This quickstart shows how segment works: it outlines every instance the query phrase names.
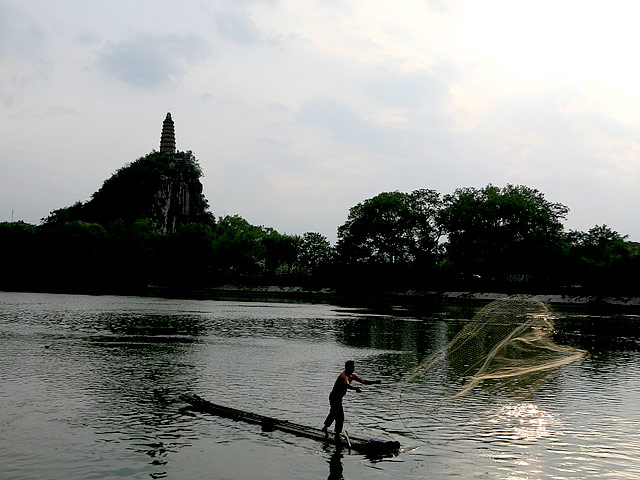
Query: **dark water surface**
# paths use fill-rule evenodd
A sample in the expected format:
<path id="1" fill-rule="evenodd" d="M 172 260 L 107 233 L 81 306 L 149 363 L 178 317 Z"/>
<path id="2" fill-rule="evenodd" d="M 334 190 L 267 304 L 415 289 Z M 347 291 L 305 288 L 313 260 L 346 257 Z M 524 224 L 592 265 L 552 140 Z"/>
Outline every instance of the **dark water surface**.
<path id="1" fill-rule="evenodd" d="M 454 401 L 446 392 L 460 383 L 454 372 L 437 370 L 409 384 L 398 401 L 398 387 L 406 372 L 445 344 L 474 312 L 448 309 L 414 318 L 357 311 L 328 305 L 182 300 L 128 297 L 0 293 L 0 479 L 174 478 L 179 479 L 354 479 L 439 478 L 489 479 L 640 478 L 640 318 L 633 316 L 598 316 L 556 313 L 557 342 L 588 350 L 587 359 L 553 370 L 527 399 L 507 390 L 479 388 Z M 178 395 L 184 392 L 197 393 L 210 401 L 318 427 L 328 411 L 327 395 L 346 358 L 356 360 L 357 372 L 366 378 L 382 379 L 383 385 L 365 387 L 361 395 L 350 391 L 345 401 L 347 430 L 357 436 L 396 439 L 403 445 L 399 455 L 374 460 L 279 432 L 263 433 L 256 427 L 186 410 Z"/>

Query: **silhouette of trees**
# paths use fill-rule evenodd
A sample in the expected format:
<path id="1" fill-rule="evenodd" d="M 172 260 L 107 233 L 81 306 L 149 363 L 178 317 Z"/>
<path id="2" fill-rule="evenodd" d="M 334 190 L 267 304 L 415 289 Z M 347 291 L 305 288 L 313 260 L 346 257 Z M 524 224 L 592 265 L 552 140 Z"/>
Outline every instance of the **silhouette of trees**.
<path id="1" fill-rule="evenodd" d="M 252 225 L 240 216 L 234 215 L 220 218 L 214 230 L 213 237 L 213 267 L 220 275 L 243 276 L 255 276 L 262 275 L 273 277 L 280 268 L 290 273 L 295 267 L 298 253 L 299 237 L 279 233 L 271 228 Z"/>
<path id="2" fill-rule="evenodd" d="M 440 206 L 440 195 L 432 190 L 416 190 L 408 194 L 396 191 L 382 193 L 351 208 L 346 222 L 338 228 L 337 254 L 344 263 L 361 264 L 411 264 L 429 265 L 434 264 L 439 254 L 438 243 L 440 232 L 436 216 Z"/>
<path id="3" fill-rule="evenodd" d="M 510 185 L 500 188 L 490 184 L 483 188 L 461 188 L 443 197 L 433 190 L 383 192 L 350 208 L 346 222 L 338 228 L 338 241 L 335 249 L 321 233 L 307 232 L 301 236 L 281 233 L 272 228 L 253 225 L 236 214 L 215 219 L 209 213 L 198 221 L 182 223 L 172 233 L 162 233 L 150 218 L 118 218 L 100 223 L 75 218 L 85 207 L 80 203 L 56 211 L 39 226 L 16 222 L 0 222 L 0 248 L 6 256 L 0 274 L 0 288 L 126 293 L 143 291 L 153 285 L 190 289 L 230 282 L 250 284 L 261 282 L 352 288 L 508 289 L 560 289 L 581 287 L 586 293 L 637 294 L 640 283 L 640 257 L 627 238 L 603 224 L 584 232 L 564 232 L 563 223 L 569 209 L 561 204 L 548 201 L 540 191 L 521 185 Z"/>
<path id="4" fill-rule="evenodd" d="M 44 226 L 38 230 L 38 248 L 37 255 L 39 255 L 41 268 L 38 274 L 38 282 L 46 285 L 63 286 L 73 288 L 82 288 L 89 286 L 96 288 L 102 288 L 106 282 L 105 273 L 107 265 L 108 238 L 106 230 L 102 225 L 75 220 L 59 224 L 53 224 Z"/>
<path id="5" fill-rule="evenodd" d="M 2 252 L 2 268 L 0 268 L 0 289 L 20 288 L 24 288 L 30 285 L 33 281 L 33 269 L 36 264 L 36 260 L 35 256 L 38 246 L 36 230 L 35 226 L 21 222 L 2 222 L 0 225 L 0 252 Z"/>
<path id="6" fill-rule="evenodd" d="M 328 265 L 332 262 L 334 254 L 334 250 L 327 238 L 323 235 L 317 232 L 306 232 L 302 237 L 298 246 L 298 264 L 303 272 L 312 273 L 319 267 Z"/>
<path id="7" fill-rule="evenodd" d="M 211 274 L 211 268 L 214 255 L 214 230 L 209 224 L 193 223 L 188 223 L 179 226 L 176 232 L 162 237 L 160 257 L 162 269 L 156 272 L 156 278 L 161 279 L 163 284 L 175 287 L 194 287 L 204 285 Z"/>
<path id="8" fill-rule="evenodd" d="M 540 191 L 521 185 L 510 185 L 500 188 L 490 184 L 482 189 L 462 188 L 444 197 L 442 209 L 439 213 L 438 220 L 447 237 L 446 248 L 447 267 L 467 278 L 475 275 L 490 280 L 504 280 L 509 276 L 534 276 L 540 279 L 548 274 L 561 251 L 563 224 L 569 209 L 564 205 L 547 201 Z"/>
<path id="9" fill-rule="evenodd" d="M 263 266 L 264 252 L 264 246 L 262 242 L 263 232 L 260 227 L 254 226 L 238 215 L 221 217 L 216 225 L 213 243 L 213 253 L 214 267 L 219 273 L 242 274 L 256 274 L 260 272 Z"/>
<path id="10" fill-rule="evenodd" d="M 284 268 L 287 273 L 291 273 L 292 269 L 296 266 L 299 246 L 301 240 L 299 236 L 294 236 L 278 233 L 273 228 L 262 228 L 263 235 L 261 241 L 264 248 L 264 262 L 265 274 L 272 278 L 280 268 Z"/>
<path id="11" fill-rule="evenodd" d="M 633 257 L 625 236 L 619 234 L 605 225 L 596 226 L 586 232 L 572 231 L 565 235 L 568 245 L 567 265 L 570 272 L 570 280 L 581 285 L 590 290 L 623 291 L 633 284 L 638 276 L 638 262 Z"/>
<path id="12" fill-rule="evenodd" d="M 113 287 L 117 286 L 124 290 L 131 288 L 143 288 L 167 272 L 172 260 L 165 261 L 161 249 L 163 236 L 157 232 L 152 222 L 146 218 L 127 223 L 120 219 L 108 224 L 107 231 L 109 240 L 108 259 L 105 276 L 110 278 Z"/>
<path id="13" fill-rule="evenodd" d="M 119 169 L 103 183 L 100 189 L 92 194 L 92 198 L 85 203 L 77 202 L 72 206 L 55 210 L 45 219 L 43 223 L 62 223 L 77 220 L 104 225 L 120 220 L 129 223 L 145 218 L 169 232 L 175 231 L 178 226 L 189 223 L 213 223 L 213 217 L 208 211 L 208 203 L 202 192 L 202 185 L 199 179 L 203 173 L 192 151 L 167 154 L 154 151 Z M 189 208 L 185 209 L 178 198 L 189 200 Z"/>

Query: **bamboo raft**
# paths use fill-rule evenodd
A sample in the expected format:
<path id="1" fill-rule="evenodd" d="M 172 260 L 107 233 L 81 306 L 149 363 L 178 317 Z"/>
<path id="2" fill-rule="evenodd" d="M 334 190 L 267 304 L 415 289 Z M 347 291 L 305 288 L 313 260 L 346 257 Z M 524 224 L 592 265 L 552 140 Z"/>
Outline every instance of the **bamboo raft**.
<path id="1" fill-rule="evenodd" d="M 349 449 L 365 455 L 376 456 L 397 453 L 400 447 L 400 443 L 396 441 L 384 441 L 376 439 L 368 439 L 343 435 L 337 440 L 333 434 L 328 434 L 319 429 L 287 421 L 269 417 L 212 403 L 194 394 L 184 394 L 179 397 L 190 405 L 193 409 L 225 418 L 260 425 L 263 431 L 271 431 L 278 430 L 298 436 L 312 439 L 326 444 L 330 444 Z"/>

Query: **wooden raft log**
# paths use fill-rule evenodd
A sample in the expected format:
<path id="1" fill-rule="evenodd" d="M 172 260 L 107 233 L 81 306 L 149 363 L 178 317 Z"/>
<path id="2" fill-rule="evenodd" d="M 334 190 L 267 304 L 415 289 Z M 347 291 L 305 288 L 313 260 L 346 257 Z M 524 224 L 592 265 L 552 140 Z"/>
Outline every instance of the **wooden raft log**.
<path id="1" fill-rule="evenodd" d="M 333 444 L 356 451 L 360 453 L 373 456 L 396 453 L 400 447 L 400 443 L 396 441 L 385 441 L 349 436 L 348 441 L 344 436 L 337 440 L 333 434 L 326 434 L 319 429 L 246 411 L 236 409 L 212 403 L 194 394 L 184 394 L 179 397 L 190 405 L 196 410 L 234 420 L 260 425 L 263 431 L 270 431 L 277 430 L 312 439 L 324 443 Z"/>

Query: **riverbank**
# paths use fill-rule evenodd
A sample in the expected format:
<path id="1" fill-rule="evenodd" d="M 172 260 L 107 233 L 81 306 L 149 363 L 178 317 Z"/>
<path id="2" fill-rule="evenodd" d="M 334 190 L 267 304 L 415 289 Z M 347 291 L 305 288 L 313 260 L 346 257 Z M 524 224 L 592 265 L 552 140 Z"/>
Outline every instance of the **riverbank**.
<path id="1" fill-rule="evenodd" d="M 193 292 L 197 296 L 212 298 L 243 300 L 271 300 L 302 301 L 316 303 L 327 303 L 334 302 L 338 303 L 385 304 L 415 304 L 439 302 L 448 302 L 457 303 L 461 302 L 484 303 L 509 298 L 513 294 L 493 292 L 472 292 L 452 291 L 446 292 L 407 290 L 376 292 L 367 293 L 362 291 L 346 292 L 329 288 L 313 289 L 291 286 L 287 287 L 277 286 L 247 286 L 226 285 Z M 640 297 L 623 297 L 588 295 L 550 294 L 526 294 L 526 296 L 546 303 L 567 306 L 582 306 L 633 309 L 640 309 Z M 170 293 L 163 289 L 165 294 Z"/>
<path id="2" fill-rule="evenodd" d="M 431 308 L 436 304 L 462 304 L 481 305 L 494 301 L 520 295 L 564 308 L 585 308 L 591 311 L 599 309 L 619 310 L 625 313 L 640 314 L 640 297 L 630 296 L 595 295 L 582 294 L 578 291 L 574 294 L 535 293 L 519 294 L 495 292 L 404 290 L 373 291 L 364 289 L 342 290 L 330 288 L 312 288 L 297 286 L 258 285 L 234 285 L 230 284 L 213 287 L 197 288 L 175 288 L 149 284 L 146 288 L 102 291 L 94 289 L 51 289 L 23 290 L 40 293 L 80 294 L 93 295 L 144 296 L 174 298 L 212 299 L 217 300 L 322 303 L 329 303 L 355 307 L 398 310 L 404 308 L 417 311 L 425 307 Z"/>

